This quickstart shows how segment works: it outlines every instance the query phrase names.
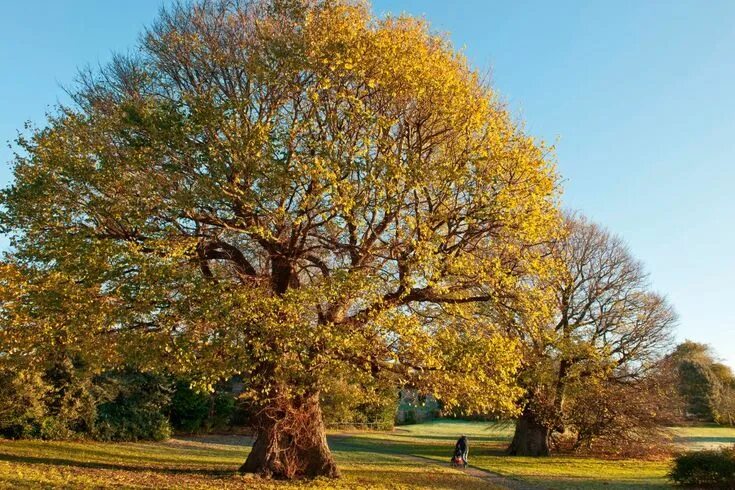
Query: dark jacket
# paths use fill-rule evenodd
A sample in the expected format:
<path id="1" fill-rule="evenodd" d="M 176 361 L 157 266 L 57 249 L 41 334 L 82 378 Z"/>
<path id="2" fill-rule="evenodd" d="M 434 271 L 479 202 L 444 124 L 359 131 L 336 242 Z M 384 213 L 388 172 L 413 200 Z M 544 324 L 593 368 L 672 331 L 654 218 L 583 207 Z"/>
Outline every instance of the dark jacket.
<path id="1" fill-rule="evenodd" d="M 465 458 L 468 452 L 468 440 L 466 436 L 461 436 L 458 440 L 455 446 L 455 455 Z"/>

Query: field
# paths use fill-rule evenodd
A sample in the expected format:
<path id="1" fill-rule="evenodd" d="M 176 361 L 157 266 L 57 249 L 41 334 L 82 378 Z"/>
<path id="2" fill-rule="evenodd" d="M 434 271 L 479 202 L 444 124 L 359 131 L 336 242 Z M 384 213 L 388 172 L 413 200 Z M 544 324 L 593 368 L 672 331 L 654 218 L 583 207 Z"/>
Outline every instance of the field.
<path id="1" fill-rule="evenodd" d="M 0 488 L 245 488 L 260 489 L 283 488 L 432 488 L 436 489 L 525 488 L 665 488 L 669 461 L 609 461 L 582 457 L 506 458 L 501 452 L 511 433 L 511 426 L 475 422 L 439 421 L 433 423 L 400 427 L 392 432 L 332 432 L 329 440 L 344 476 L 340 481 L 320 481 L 298 484 L 275 483 L 237 474 L 236 469 L 247 455 L 249 439 L 239 436 L 211 436 L 192 438 L 176 438 L 162 443 L 116 443 L 16 441 L 0 441 Z M 735 429 L 712 427 L 675 428 L 678 442 L 689 447 L 699 448 L 722 444 L 735 444 Z M 471 440 L 470 462 L 473 467 L 466 470 L 452 470 L 447 464 L 455 439 L 464 432 Z"/>

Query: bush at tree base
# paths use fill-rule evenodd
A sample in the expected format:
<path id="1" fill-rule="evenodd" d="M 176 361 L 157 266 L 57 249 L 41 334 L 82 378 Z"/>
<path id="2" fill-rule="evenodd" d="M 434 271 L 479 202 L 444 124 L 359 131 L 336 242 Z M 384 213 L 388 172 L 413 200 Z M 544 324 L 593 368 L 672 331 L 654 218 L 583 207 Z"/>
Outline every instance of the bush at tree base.
<path id="1" fill-rule="evenodd" d="M 735 488 L 735 447 L 728 449 L 724 448 L 718 451 L 714 450 L 691 452 L 680 455 L 675 459 L 673 468 L 669 475 L 670 479 L 679 485 L 703 488 L 717 488 L 730 489 Z"/>

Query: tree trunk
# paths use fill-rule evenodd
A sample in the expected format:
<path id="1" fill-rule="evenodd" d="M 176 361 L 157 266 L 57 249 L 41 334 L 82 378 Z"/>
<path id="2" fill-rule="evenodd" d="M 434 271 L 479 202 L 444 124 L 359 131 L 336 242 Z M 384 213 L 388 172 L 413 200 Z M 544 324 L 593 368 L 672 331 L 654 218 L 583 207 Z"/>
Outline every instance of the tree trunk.
<path id="1" fill-rule="evenodd" d="M 312 478 L 320 476 L 335 478 L 340 476 L 327 444 L 325 428 L 322 419 L 318 393 L 291 398 L 280 397 L 266 405 L 256 417 L 256 439 L 246 461 L 240 468 L 241 473 L 255 473 L 265 477 L 279 479 L 289 479 Z"/>
<path id="2" fill-rule="evenodd" d="M 520 418 L 517 420 L 513 439 L 507 451 L 509 455 L 518 456 L 547 456 L 550 454 L 549 441 L 551 434 L 551 429 L 545 425 L 541 423 L 530 408 L 526 406 Z"/>

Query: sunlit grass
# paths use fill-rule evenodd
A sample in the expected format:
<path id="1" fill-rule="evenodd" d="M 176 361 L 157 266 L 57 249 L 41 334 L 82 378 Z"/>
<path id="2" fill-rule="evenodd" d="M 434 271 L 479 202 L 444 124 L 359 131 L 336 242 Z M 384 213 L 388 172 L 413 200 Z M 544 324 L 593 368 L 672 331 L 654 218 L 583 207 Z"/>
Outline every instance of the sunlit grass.
<path id="1" fill-rule="evenodd" d="M 512 457 L 480 451 L 472 460 L 472 465 L 507 476 L 543 485 L 544 487 L 557 489 L 566 488 L 584 489 L 591 488 L 668 488 L 666 476 L 670 468 L 670 461 L 616 460 L 612 461 L 593 458 L 564 456 L 540 458 Z"/>
<path id="2" fill-rule="evenodd" d="M 548 488 L 621 488 L 666 488 L 670 461 L 618 460 L 613 461 L 587 457 L 557 456 L 545 458 L 506 457 L 503 451 L 513 433 L 511 424 L 442 420 L 431 423 L 399 427 L 393 432 L 331 432 L 329 440 L 343 475 L 339 481 L 321 480 L 304 483 L 269 482 L 258 478 L 239 475 L 236 471 L 248 454 L 250 440 L 240 436 L 217 436 L 185 439 L 181 438 L 159 443 L 127 443 L 0 441 L 0 488 L 7 488 L 201 488 L 238 488 L 261 489 L 284 488 L 392 488 L 478 489 L 492 487 L 488 482 L 449 467 L 448 463 L 456 439 L 463 433 L 470 438 L 470 464 L 475 467 Z M 703 444 L 735 444 L 735 429 L 713 426 L 673 428 L 679 443 L 696 448 Z M 410 456 L 432 459 L 439 464 L 427 464 Z"/>
<path id="3" fill-rule="evenodd" d="M 351 444 L 364 450 L 381 440 L 381 451 L 408 453 L 448 463 L 455 440 L 463 433 L 470 438 L 470 464 L 474 467 L 490 471 L 517 480 L 527 481 L 546 488 L 658 488 L 668 488 L 666 476 L 670 467 L 670 461 L 620 460 L 611 461 L 595 458 L 567 456 L 540 458 L 508 457 L 503 452 L 513 434 L 513 425 L 505 423 L 444 421 L 400 427 L 391 434 L 364 434 L 351 440 Z"/>
<path id="4" fill-rule="evenodd" d="M 160 443 L 117 443 L 18 441 L 0 441 L 0 487 L 9 488 L 70 487 L 77 488 L 241 488 L 263 489 L 278 488 L 389 488 L 394 489 L 427 488 L 447 489 L 458 488 L 476 489 L 489 488 L 487 483 L 447 467 L 422 465 L 397 455 L 381 453 L 380 440 L 369 441 L 364 451 L 352 446 L 342 438 L 332 439 L 332 446 L 343 476 L 340 481 L 320 480 L 304 483 L 269 482 L 258 478 L 238 475 L 236 470 L 246 457 L 249 450 L 247 438 L 224 437 L 185 440 L 177 439 Z"/>

